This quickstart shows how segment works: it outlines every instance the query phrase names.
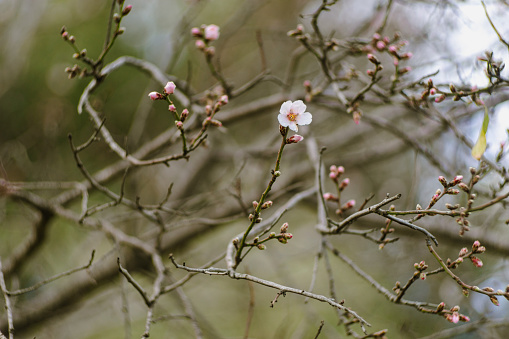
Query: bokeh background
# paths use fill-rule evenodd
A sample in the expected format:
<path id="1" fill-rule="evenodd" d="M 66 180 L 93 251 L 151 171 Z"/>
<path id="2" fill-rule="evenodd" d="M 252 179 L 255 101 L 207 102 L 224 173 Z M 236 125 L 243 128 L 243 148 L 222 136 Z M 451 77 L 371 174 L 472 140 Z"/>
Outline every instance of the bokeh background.
<path id="1" fill-rule="evenodd" d="M 248 226 L 232 193 L 240 186 L 244 203 L 248 205 L 264 190 L 279 145 L 277 115 L 281 103 L 272 96 L 291 99 L 303 97 L 302 80 L 318 81 L 320 69 L 313 57 L 304 53 L 294 74 L 295 82 L 290 89 L 280 84 L 287 74 L 290 57 L 300 44 L 286 34 L 300 23 L 309 31 L 310 14 L 319 6 L 319 1 L 212 1 L 132 0 L 133 11 L 121 22 L 126 29 L 105 61 L 109 62 L 124 54 L 145 59 L 171 75 L 190 82 L 197 97 L 217 84 L 189 32 L 192 27 L 213 23 L 221 26 L 221 37 L 215 44 L 223 75 L 237 88 L 257 76 L 263 68 L 256 34 L 260 35 L 271 78 L 231 101 L 222 113 L 226 127 L 209 132 L 208 146 L 192 154 L 190 161 L 131 170 L 125 186 L 126 197 L 154 205 L 163 199 L 170 184 L 174 183 L 169 207 L 181 213 L 165 215 L 169 239 L 180 239 L 164 250 L 190 266 L 199 266 L 223 252 L 230 239 Z M 77 113 L 78 100 L 89 79 L 69 79 L 63 69 L 74 64 L 72 49 L 59 36 L 62 25 L 76 37 L 77 45 L 93 57 L 101 52 L 111 1 L 0 0 L 0 177 L 11 182 L 74 182 L 83 180 L 69 147 L 68 134 L 78 143 L 85 142 L 94 131 L 87 115 Z M 408 110 L 401 96 L 387 102 L 369 100 L 362 107 L 367 121 L 357 125 L 340 109 L 320 102 L 308 104 L 314 122 L 301 130 L 305 137 L 316 139 L 318 147 L 325 146 L 324 165 L 344 165 L 351 184 L 343 195 L 360 203 L 373 192 L 377 202 L 388 194 L 403 193 L 398 209 L 413 209 L 418 202 L 425 207 L 439 185 L 437 175 L 468 175 L 469 166 L 478 166 L 467 148 L 446 128 Z M 414 57 L 407 63 L 414 69 L 403 81 L 414 81 L 434 72 L 435 83 L 486 86 L 482 64 L 475 58 L 490 49 L 499 60 L 507 59 L 507 47 L 499 42 L 478 1 L 394 1 L 385 31 L 388 36 L 400 31 Z M 255 302 L 249 338 L 313 338 L 322 320 L 326 320 L 321 336 L 332 339 L 346 336 L 335 312 L 327 305 L 292 295 L 281 297 L 273 309 L 269 307 L 276 291 L 242 281 L 204 275 L 195 277 L 183 286 L 207 338 L 243 338 L 250 300 Z M 139 338 L 144 328 L 146 308 L 136 291 L 117 273 L 86 288 L 76 288 L 74 297 L 57 302 L 60 292 L 71 293 L 80 280 L 93 279 L 91 275 L 64 278 L 15 299 L 15 313 L 54 303 L 38 321 L 29 321 L 17 330 L 16 338 Z M 138 70 L 126 67 L 111 75 L 92 98 L 93 105 L 106 116 L 106 124 L 118 143 L 133 151 L 172 126 L 165 107 L 149 101 L 146 94 L 161 86 Z M 115 261 L 121 251 L 105 235 L 58 218 L 52 219 L 38 248 L 7 280 L 12 289 L 29 286 L 48 277 L 87 263 L 94 248 L 97 266 Z M 321 238 L 316 231 L 316 200 L 310 198 L 283 216 L 295 238 L 285 245 L 273 243 L 264 251 L 253 251 L 244 264 L 250 274 L 307 290 Z M 388 329 L 389 338 L 418 338 L 458 326 L 432 315 L 425 315 L 407 307 L 390 303 L 343 263 L 330 257 L 338 296 L 373 325 L 373 330 Z M 420 235 L 397 227 L 399 241 L 379 250 L 377 245 L 353 236 L 330 237 L 334 245 L 389 290 L 397 280 L 404 282 L 411 276 L 415 262 L 432 260 Z M 509 281 L 507 212 L 504 203 L 472 219 L 472 233 L 493 245 L 482 258 L 485 266 L 480 270 L 467 263 L 460 270 L 462 278 L 470 284 L 504 289 Z M 383 21 L 388 1 L 340 1 L 321 17 L 321 29 L 345 44 L 354 38 L 368 40 Z M 481 296 L 464 297 L 455 282 L 443 275 L 416 282 L 406 298 L 458 306 L 474 321 L 508 318 L 509 302 L 501 299 L 498 308 Z M 0 258 L 8 258 L 25 240 L 41 215 L 25 204 L 5 196 L 0 197 Z M 314 184 L 314 171 L 303 143 L 285 149 L 281 178 L 271 196 L 278 208 L 292 195 Z M 152 325 L 151 338 L 189 338 L 195 335 L 179 299 L 173 293 L 160 298 L 155 316 L 167 317 Z M 455 257 L 460 248 L 471 246 L 473 236 L 459 237 L 453 218 L 431 219 L 425 223 L 439 239 L 442 257 Z M 144 239 L 156 227 L 126 207 L 115 207 L 100 214 L 128 233 Z M 493 158 L 507 138 L 507 108 L 502 90 L 489 122 L 487 156 Z M 387 121 L 414 137 L 447 165 L 448 173 L 441 172 L 404 140 L 368 122 L 370 115 Z M 456 123 L 466 136 L 475 142 L 484 114 L 466 103 L 446 103 L 438 108 L 446 112 L 463 109 L 467 113 Z M 119 160 L 99 141 L 80 155 L 89 172 L 94 173 Z M 509 38 L 508 4 L 503 1 L 485 1 L 499 33 Z M 458 338 L 503 338 L 509 327 L 502 325 L 454 336 Z M 363 72 L 370 66 L 365 57 L 337 55 L 342 69 Z M 153 277 L 150 265 L 141 259 L 132 274 L 149 290 Z M 315 292 L 328 295 L 329 283 L 323 263 L 318 270 Z M 383 226 L 384 219 L 375 217 L 362 220 L 354 226 L 363 229 Z M 229 219 L 193 231 L 200 218 Z M 239 117 L 229 114 L 249 103 L 262 105 Z M 104 195 L 91 191 L 90 206 L 109 201 Z M 485 191 L 501 180 L 493 174 L 482 181 Z M 105 184 L 118 193 L 122 179 L 120 174 Z M 48 200 L 62 192 L 49 190 L 36 192 Z M 175 270 L 167 259 L 171 280 L 186 275 Z M 80 201 L 75 200 L 68 207 L 78 212 Z M 388 87 L 390 73 L 378 85 Z M 174 150 L 171 145 L 160 154 Z M 1 311 L 3 326 L 7 316 Z"/>

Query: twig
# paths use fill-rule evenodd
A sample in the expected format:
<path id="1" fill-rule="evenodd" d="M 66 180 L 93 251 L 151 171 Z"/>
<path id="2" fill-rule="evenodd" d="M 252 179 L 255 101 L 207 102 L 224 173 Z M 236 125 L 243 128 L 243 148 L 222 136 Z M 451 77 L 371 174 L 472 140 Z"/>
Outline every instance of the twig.
<path id="1" fill-rule="evenodd" d="M 30 287 L 14 291 L 6 291 L 11 296 L 17 296 L 26 293 L 34 291 L 43 286 L 61 278 L 65 276 L 68 276 L 76 272 L 87 269 L 92 265 L 94 258 L 95 254 L 95 250 L 93 250 L 89 261 L 86 265 L 61 273 L 49 278 L 39 282 L 34 285 Z"/>
<path id="2" fill-rule="evenodd" d="M 324 325 L 324 321 L 322 320 L 321 319 L 320 325 L 314 338 L 315 339 L 317 339 L 319 336 Z"/>
<path id="3" fill-rule="evenodd" d="M 13 339 L 14 337 L 14 333 L 13 316 L 11 303 L 8 290 L 7 289 L 4 277 L 1 258 L 0 259 L 0 286 L 5 302 L 5 309 L 7 314 L 8 324 L 8 331 L 9 339 Z"/>
<path id="4" fill-rule="evenodd" d="M 266 280 L 247 274 L 238 273 L 231 270 L 211 267 L 203 269 L 188 267 L 189 266 L 180 265 L 175 261 L 172 255 L 170 255 L 170 259 L 176 268 L 185 270 L 189 272 L 193 272 L 207 274 L 213 276 L 227 276 L 233 279 L 251 281 L 261 285 L 276 289 L 282 292 L 300 295 L 323 302 L 325 302 L 348 313 L 357 319 L 358 319 L 365 333 L 365 326 L 371 326 L 368 322 L 361 317 L 355 312 L 337 302 L 331 298 L 309 292 L 304 290 L 286 286 L 270 281 Z"/>

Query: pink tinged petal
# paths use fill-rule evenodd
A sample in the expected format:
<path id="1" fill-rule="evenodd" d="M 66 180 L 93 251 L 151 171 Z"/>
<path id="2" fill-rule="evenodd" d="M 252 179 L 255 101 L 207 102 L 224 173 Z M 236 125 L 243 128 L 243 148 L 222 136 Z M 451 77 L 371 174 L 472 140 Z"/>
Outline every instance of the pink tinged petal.
<path id="1" fill-rule="evenodd" d="M 300 114 L 296 117 L 296 120 L 297 124 L 302 125 L 307 125 L 311 123 L 312 121 L 312 117 L 311 113 L 307 112 Z"/>
<path id="2" fill-rule="evenodd" d="M 293 113 L 299 113 L 297 114 L 304 113 L 306 109 L 306 105 L 300 100 L 296 100 L 298 101 L 293 102 L 291 106 L 291 109 Z"/>
<path id="3" fill-rule="evenodd" d="M 292 106 L 292 102 L 291 101 L 287 101 L 283 103 L 280 109 L 280 114 L 282 114 L 286 115 L 290 110 Z"/>

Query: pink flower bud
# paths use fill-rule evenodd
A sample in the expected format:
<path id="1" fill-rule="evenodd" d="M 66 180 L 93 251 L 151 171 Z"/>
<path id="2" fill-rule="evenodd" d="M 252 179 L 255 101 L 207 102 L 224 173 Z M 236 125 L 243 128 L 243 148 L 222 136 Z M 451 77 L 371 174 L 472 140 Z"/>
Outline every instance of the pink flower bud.
<path id="1" fill-rule="evenodd" d="M 459 253 L 459 257 L 463 257 L 464 256 L 468 253 L 468 249 L 465 247 L 461 249 Z"/>
<path id="2" fill-rule="evenodd" d="M 459 321 L 459 313 L 455 312 L 453 312 L 451 320 L 452 323 L 458 323 Z"/>
<path id="3" fill-rule="evenodd" d="M 183 123 L 180 121 L 176 121 L 175 123 L 178 129 L 182 129 L 183 127 Z"/>
<path id="4" fill-rule="evenodd" d="M 370 62 L 376 65 L 380 64 L 380 62 L 376 57 L 376 56 L 370 53 L 366 55 L 368 56 L 367 57 Z"/>
<path id="5" fill-rule="evenodd" d="M 436 88 L 431 88 L 429 92 L 431 96 L 432 95 L 435 95 L 436 93 Z"/>
<path id="6" fill-rule="evenodd" d="M 273 202 L 271 201 L 267 201 L 263 203 L 261 207 L 261 209 L 266 209 L 272 206 L 273 204 Z"/>
<path id="7" fill-rule="evenodd" d="M 401 55 L 400 56 L 401 59 L 409 59 L 413 57 L 413 53 L 409 52 L 408 53 L 404 53 Z"/>
<path id="8" fill-rule="evenodd" d="M 393 45 L 390 45 L 388 48 L 388 52 L 392 55 L 396 56 L 398 55 L 397 52 L 397 47 Z"/>
<path id="9" fill-rule="evenodd" d="M 226 105 L 228 103 L 228 99 L 229 99 L 227 95 L 222 95 L 220 98 L 219 103 L 222 105 Z"/>
<path id="10" fill-rule="evenodd" d="M 324 193 L 323 196 L 324 200 L 329 201 L 338 201 L 338 197 L 330 193 Z"/>
<path id="11" fill-rule="evenodd" d="M 297 135 L 294 135 L 286 139 L 286 143 L 289 144 L 293 143 L 297 143 L 303 140 L 304 138 L 302 136 L 295 134 Z"/>
<path id="12" fill-rule="evenodd" d="M 376 48 L 380 51 L 384 50 L 386 47 L 386 43 L 382 41 L 378 41 L 376 44 Z"/>
<path id="13" fill-rule="evenodd" d="M 202 37 L 202 32 L 199 28 L 195 27 L 191 29 L 191 34 L 195 37 Z"/>
<path id="14" fill-rule="evenodd" d="M 177 86 L 173 83 L 175 82 L 169 81 L 171 82 L 167 82 L 166 86 L 164 88 L 165 93 L 169 95 L 173 94 L 176 87 Z"/>
<path id="15" fill-rule="evenodd" d="M 205 49 L 206 45 L 205 47 L 205 44 L 203 40 L 196 40 L 195 44 L 196 48 L 197 48 L 201 50 Z"/>
<path id="16" fill-rule="evenodd" d="M 281 227 L 280 229 L 280 233 L 286 233 L 288 229 L 289 225 L 288 223 L 284 223 Z"/>
<path id="17" fill-rule="evenodd" d="M 443 186 L 446 186 L 447 185 L 447 181 L 445 177 L 441 176 L 440 177 L 439 175 L 438 180 Z"/>
<path id="18" fill-rule="evenodd" d="M 188 109 L 184 109 L 181 114 L 181 121 L 184 122 L 187 118 L 189 114 L 189 113 Z"/>
<path id="19" fill-rule="evenodd" d="M 341 191 L 349 185 L 350 181 L 350 179 L 348 178 L 346 178 L 340 183 L 339 188 Z"/>
<path id="20" fill-rule="evenodd" d="M 453 186 L 458 184 L 463 180 L 463 176 L 461 175 L 459 175 L 455 177 L 451 183 Z"/>
<path id="21" fill-rule="evenodd" d="M 163 97 L 160 93 L 153 91 L 155 92 L 151 92 L 147 95 L 149 96 L 151 100 L 159 100 L 163 99 Z"/>
<path id="22" fill-rule="evenodd" d="M 398 73 L 400 74 L 404 74 L 409 72 L 413 69 L 410 67 L 405 67 L 401 69 L 400 69 Z"/>
<path id="23" fill-rule="evenodd" d="M 438 103 L 439 103 L 445 100 L 446 97 L 445 94 L 444 94 L 440 95 L 441 96 L 435 98 L 435 102 Z"/>
<path id="24" fill-rule="evenodd" d="M 218 39 L 220 34 L 219 31 L 219 27 L 216 25 L 212 24 L 207 26 L 206 26 L 204 30 L 204 36 L 206 40 L 213 41 Z"/>
<path id="25" fill-rule="evenodd" d="M 129 5 L 127 6 L 123 9 L 122 14 L 124 16 L 128 14 L 129 14 L 132 9 L 132 5 Z"/>
<path id="26" fill-rule="evenodd" d="M 333 165 L 331 165 L 329 170 L 331 171 L 329 172 L 333 172 L 336 173 L 338 169 L 337 170 L 337 166 Z"/>
<path id="27" fill-rule="evenodd" d="M 479 268 L 481 268 L 483 266 L 483 262 L 478 258 L 474 256 L 471 256 L 470 259 L 474 265 L 475 266 Z"/>
<path id="28" fill-rule="evenodd" d="M 348 209 L 354 207 L 356 202 L 354 201 L 356 200 L 351 199 L 353 200 L 346 201 L 348 202 L 344 205 L 345 209 Z"/>
<path id="29" fill-rule="evenodd" d="M 476 240 L 473 244 L 472 247 L 474 250 L 478 248 L 481 244 L 480 245 L 480 241 Z"/>
<path id="30" fill-rule="evenodd" d="M 470 320 L 470 318 L 469 317 L 464 315 L 460 315 L 460 321 L 465 322 L 469 322 Z"/>
<path id="31" fill-rule="evenodd" d="M 305 89 L 309 91 L 311 88 L 311 82 L 309 80 L 305 80 L 303 83 L 303 85 L 305 88 Z"/>
<path id="32" fill-rule="evenodd" d="M 337 169 L 337 173 L 340 175 L 344 173 L 345 171 L 344 167 L 342 166 L 338 166 Z"/>
<path id="33" fill-rule="evenodd" d="M 176 112 L 176 107 L 172 104 L 170 104 L 168 108 L 169 111 L 172 112 Z"/>

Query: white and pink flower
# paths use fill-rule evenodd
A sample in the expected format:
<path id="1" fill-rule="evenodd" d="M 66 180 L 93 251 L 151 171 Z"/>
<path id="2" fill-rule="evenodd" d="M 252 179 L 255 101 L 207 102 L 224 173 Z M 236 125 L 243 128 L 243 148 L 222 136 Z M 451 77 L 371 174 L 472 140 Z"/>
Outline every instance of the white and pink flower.
<path id="1" fill-rule="evenodd" d="M 309 125 L 312 121 L 312 116 L 310 112 L 305 112 L 307 106 L 301 100 L 293 101 L 287 101 L 283 103 L 280 109 L 280 114 L 278 115 L 278 119 L 281 126 L 285 127 L 289 127 L 292 131 L 298 132 L 298 125 Z"/>

